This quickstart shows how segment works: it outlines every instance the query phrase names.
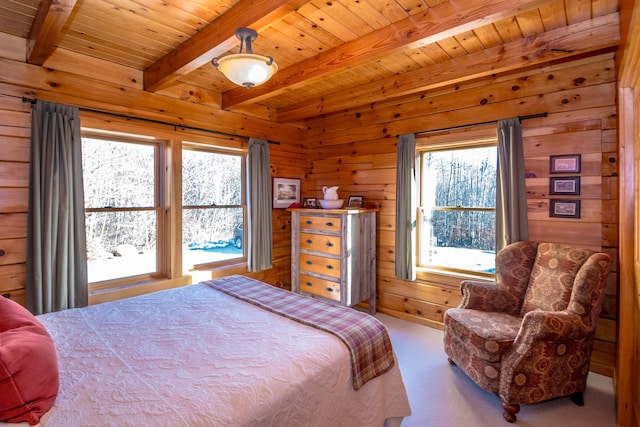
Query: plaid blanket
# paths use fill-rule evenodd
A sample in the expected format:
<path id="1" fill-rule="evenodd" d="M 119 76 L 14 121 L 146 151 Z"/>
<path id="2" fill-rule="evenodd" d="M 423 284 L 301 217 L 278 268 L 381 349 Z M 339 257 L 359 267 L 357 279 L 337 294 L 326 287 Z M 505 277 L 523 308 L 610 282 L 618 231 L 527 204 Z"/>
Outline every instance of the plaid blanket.
<path id="1" fill-rule="evenodd" d="M 394 366 L 394 356 L 390 339 L 387 330 L 378 320 L 366 313 L 342 306 L 333 305 L 269 285 L 244 276 L 235 275 L 228 277 L 202 282 L 212 288 L 275 313 L 299 322 L 333 334 L 342 340 L 348 348 L 351 356 L 351 364 L 353 375 L 353 386 L 356 391 L 370 380 L 388 371 Z"/>

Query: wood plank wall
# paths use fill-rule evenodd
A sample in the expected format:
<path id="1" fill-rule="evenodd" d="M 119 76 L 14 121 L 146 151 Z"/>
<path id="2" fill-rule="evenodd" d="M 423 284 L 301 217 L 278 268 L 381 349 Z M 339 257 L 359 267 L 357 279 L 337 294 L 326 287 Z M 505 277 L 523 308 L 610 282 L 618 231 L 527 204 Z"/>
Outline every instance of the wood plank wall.
<path id="1" fill-rule="evenodd" d="M 621 267 L 620 271 L 617 363 L 614 379 L 616 386 L 617 424 L 624 427 L 640 426 L 640 333 L 640 236 L 638 232 L 640 225 L 638 213 L 640 206 L 640 188 L 638 179 L 640 160 L 640 55 L 640 0 L 621 0 L 620 5 L 620 25 L 621 43 L 616 54 L 616 65 L 618 80 L 619 137 L 620 213 L 619 225 L 620 247 L 619 256 Z"/>
<path id="2" fill-rule="evenodd" d="M 7 295 L 25 305 L 25 286 L 30 122 L 30 105 L 21 101 L 23 96 L 103 111 L 111 112 L 224 132 L 240 129 L 248 136 L 254 136 L 279 142 L 270 146 L 272 176 L 302 179 L 312 169 L 303 145 L 305 132 L 296 127 L 276 124 L 267 120 L 230 113 L 208 106 L 147 93 L 141 90 L 138 83 L 126 84 L 125 73 L 131 70 L 115 70 L 111 67 L 103 80 L 99 75 L 89 77 L 72 74 L 70 70 L 52 70 L 0 58 L 0 148 L 0 250 L 0 295 Z M 197 277 L 205 278 L 236 273 L 254 277 L 274 285 L 286 287 L 290 284 L 291 254 L 291 215 L 284 209 L 273 209 L 273 268 L 250 274 L 244 266 L 213 271 Z M 205 135 L 186 131 L 172 132 L 170 127 L 159 127 L 134 121 L 120 120 L 111 116 L 81 112 L 81 119 L 86 127 L 89 122 L 94 128 L 145 134 L 145 126 L 151 133 L 160 132 L 165 139 L 196 141 Z M 121 298 L 185 283 L 174 278 L 136 290 L 131 288 L 101 297 L 93 302 Z M 222 146 L 240 148 L 236 141 L 221 141 Z M 101 70 L 98 63 L 91 70 Z"/>
<path id="3" fill-rule="evenodd" d="M 611 54 L 486 78 L 409 97 L 403 102 L 378 103 L 363 109 L 349 110 L 310 122 L 306 150 L 299 143 L 305 139 L 298 130 L 227 115 L 219 130 L 248 127 L 282 142 L 282 146 L 270 146 L 272 177 L 303 178 L 303 197 L 321 197 L 322 185 L 340 185 L 340 196 L 364 195 L 366 200 L 378 202 L 381 208 L 378 218 L 378 306 L 380 311 L 413 321 L 437 327 L 441 326 L 443 311 L 459 303 L 457 278 L 405 282 L 393 278 L 395 210 L 395 135 L 399 134 L 544 112 L 549 112 L 549 117 L 523 121 L 531 239 L 568 242 L 606 251 L 617 261 L 617 147 L 614 64 Z M 9 293 L 22 303 L 24 296 L 29 128 L 29 107 L 17 97 L 27 94 L 42 99 L 173 122 L 185 119 L 197 127 L 216 129 L 215 109 L 145 93 L 135 86 L 125 90 L 105 79 L 100 82 L 83 77 L 2 60 L 0 82 L 0 176 L 0 247 L 5 253 L 0 259 L 0 293 Z M 582 153 L 583 211 L 580 220 L 560 220 L 548 218 L 548 163 L 550 155 Z M 236 272 L 284 286 L 290 283 L 290 215 L 282 208 L 273 210 L 274 267 L 264 272 L 248 273 L 242 268 L 211 272 L 212 277 Z M 606 291 L 606 299 L 599 325 L 592 369 L 610 376 L 614 362 L 617 295 L 617 270 L 615 266 Z"/>
<path id="4" fill-rule="evenodd" d="M 459 303 L 458 278 L 444 277 L 434 280 L 401 281 L 394 277 L 395 187 L 396 135 L 546 112 L 547 117 L 523 121 L 530 240 L 570 243 L 606 252 L 614 258 L 614 267 L 607 284 L 605 301 L 597 332 L 597 340 L 593 355 L 592 370 L 611 376 L 615 362 L 615 341 L 618 279 L 617 178 L 616 88 L 613 53 L 468 82 L 407 98 L 404 102 L 385 103 L 345 111 L 313 121 L 309 127 L 309 155 L 313 160 L 313 172 L 307 176 L 304 197 L 322 197 L 321 186 L 339 185 L 341 199 L 353 195 L 364 195 L 366 200 L 379 202 L 381 209 L 378 218 L 378 310 L 401 318 L 441 328 L 444 310 Z M 582 154 L 581 195 L 570 197 L 581 199 L 581 219 L 549 218 L 549 156 L 562 154 Z"/>
<path id="5" fill-rule="evenodd" d="M 29 113 L 30 107 L 22 102 L 19 98 L 0 97 L 0 164 L 0 255 L 0 294 L 8 296 L 23 304 L 25 296 L 26 252 L 28 190 L 30 118 Z"/>

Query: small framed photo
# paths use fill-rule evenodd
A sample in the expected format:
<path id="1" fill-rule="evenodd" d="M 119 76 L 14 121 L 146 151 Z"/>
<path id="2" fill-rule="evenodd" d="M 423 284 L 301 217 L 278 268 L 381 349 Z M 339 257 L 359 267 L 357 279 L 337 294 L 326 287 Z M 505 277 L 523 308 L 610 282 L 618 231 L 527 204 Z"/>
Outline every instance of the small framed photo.
<path id="1" fill-rule="evenodd" d="M 580 177 L 551 177 L 550 180 L 550 184 L 549 195 L 580 195 Z"/>
<path id="2" fill-rule="evenodd" d="M 580 218 L 580 200 L 568 200 L 550 199 L 550 217 L 572 218 L 576 219 Z"/>
<path id="3" fill-rule="evenodd" d="M 364 197 L 362 196 L 349 196 L 347 206 L 349 208 L 363 208 L 364 204 Z"/>
<path id="4" fill-rule="evenodd" d="M 300 179 L 274 178 L 273 181 L 273 208 L 287 208 L 294 203 L 300 203 Z"/>
<path id="5" fill-rule="evenodd" d="M 318 206 L 317 198 L 304 198 L 303 201 L 303 208 L 317 208 Z"/>
<path id="6" fill-rule="evenodd" d="M 581 167 L 581 154 L 573 154 L 571 155 L 564 155 L 550 156 L 550 173 L 554 174 L 563 173 L 580 173 Z"/>

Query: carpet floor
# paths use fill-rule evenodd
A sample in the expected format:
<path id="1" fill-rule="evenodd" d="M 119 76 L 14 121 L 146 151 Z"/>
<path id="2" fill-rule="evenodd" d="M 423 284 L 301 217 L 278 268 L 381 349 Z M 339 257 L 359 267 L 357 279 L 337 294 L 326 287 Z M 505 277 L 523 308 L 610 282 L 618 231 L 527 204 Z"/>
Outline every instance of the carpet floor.
<path id="1" fill-rule="evenodd" d="M 514 425 L 520 427 L 615 427 L 615 402 L 612 378 L 590 372 L 588 379 L 588 385 L 584 395 L 585 406 L 580 407 L 572 403 L 568 397 L 530 405 L 522 405 L 515 424 L 509 424 L 503 419 L 500 401 L 497 397 L 481 389 L 466 376 L 459 368 L 449 365 L 443 349 L 443 332 L 438 330 L 378 313 L 376 317 L 387 326 L 395 349 L 412 410 L 412 415 L 404 419 L 401 427 L 486 427 Z"/>

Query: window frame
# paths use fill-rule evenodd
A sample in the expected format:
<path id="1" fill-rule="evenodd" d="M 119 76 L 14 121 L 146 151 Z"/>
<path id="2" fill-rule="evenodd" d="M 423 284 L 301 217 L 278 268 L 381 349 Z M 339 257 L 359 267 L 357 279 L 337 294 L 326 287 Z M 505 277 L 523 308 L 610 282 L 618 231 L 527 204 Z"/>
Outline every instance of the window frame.
<path id="1" fill-rule="evenodd" d="M 158 244 L 165 246 L 166 256 L 162 266 L 163 270 L 160 277 L 135 277 L 119 280 L 101 282 L 99 286 L 89 285 L 89 303 L 94 304 L 177 287 L 229 274 L 242 274 L 248 272 L 247 264 L 221 265 L 212 268 L 182 273 L 182 247 L 174 242 L 182 242 L 181 185 L 181 163 L 182 141 L 194 141 L 203 145 L 245 154 L 249 153 L 247 137 L 221 137 L 213 133 L 168 125 L 161 123 L 142 122 L 123 117 L 110 117 L 107 121 L 102 115 L 80 110 L 82 136 L 105 138 L 113 134 L 117 138 L 130 137 L 137 141 L 160 141 L 165 167 L 160 171 L 164 179 L 162 189 L 162 207 L 165 220 Z"/>
<path id="2" fill-rule="evenodd" d="M 166 191 L 169 174 L 167 151 L 169 146 L 168 141 L 159 139 L 145 135 L 139 135 L 127 133 L 83 128 L 81 132 L 81 138 L 96 139 L 121 143 L 150 146 L 154 147 L 154 201 L 153 206 L 143 207 L 119 207 L 85 208 L 85 214 L 90 213 L 135 212 L 155 212 L 156 220 L 156 271 L 129 276 L 125 276 L 88 283 L 89 293 L 145 282 L 170 278 L 170 256 L 169 252 L 170 242 L 166 231 L 170 220 L 170 210 L 166 209 L 167 203 Z"/>
<path id="3" fill-rule="evenodd" d="M 420 264 L 421 252 L 422 217 L 424 210 L 429 208 L 422 205 L 423 192 L 421 187 L 423 178 L 422 174 L 423 170 L 424 153 L 429 152 L 490 147 L 497 147 L 497 137 L 495 128 L 478 129 L 470 135 L 465 132 L 453 132 L 435 136 L 427 136 L 417 139 L 416 144 L 417 210 L 417 217 L 415 258 L 417 278 L 425 280 L 437 280 L 453 286 L 459 286 L 460 279 L 471 279 L 492 280 L 496 273 L 492 273 L 441 266 L 426 266 Z M 454 211 L 495 212 L 497 208 L 475 207 L 461 207 L 437 207 L 433 210 L 446 211 Z"/>
<path id="4" fill-rule="evenodd" d="M 180 219 L 180 224 L 182 224 L 183 210 L 208 209 L 214 208 L 218 209 L 241 208 L 243 211 L 243 242 L 247 242 L 247 231 L 246 222 L 248 217 L 247 202 L 246 170 L 247 154 L 246 150 L 241 150 L 217 147 L 213 145 L 190 141 L 182 141 L 181 146 L 181 152 L 185 150 L 191 150 L 224 155 L 235 155 L 240 157 L 241 181 L 241 205 L 220 205 L 210 206 L 188 205 L 186 206 L 182 204 L 182 169 L 183 165 L 182 158 L 182 153 L 180 157 L 180 184 L 179 189 Z M 242 264 L 246 265 L 247 261 L 247 251 L 245 243 L 242 248 L 243 252 L 242 256 L 228 259 L 197 264 L 194 264 L 191 269 L 184 272 L 190 272 L 208 270 Z M 180 247 L 183 242 L 182 229 L 182 225 L 180 228 Z M 181 264 L 185 270 L 184 261 L 182 260 Z"/>

